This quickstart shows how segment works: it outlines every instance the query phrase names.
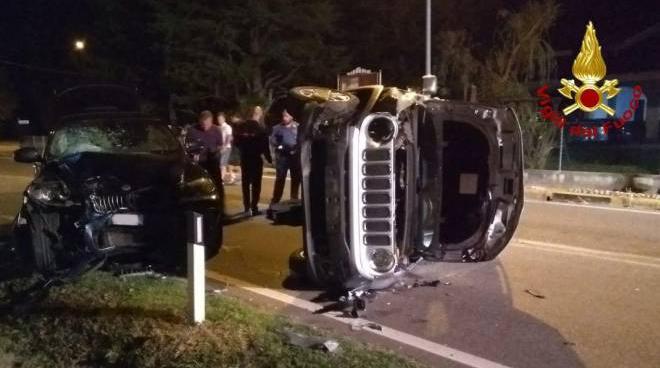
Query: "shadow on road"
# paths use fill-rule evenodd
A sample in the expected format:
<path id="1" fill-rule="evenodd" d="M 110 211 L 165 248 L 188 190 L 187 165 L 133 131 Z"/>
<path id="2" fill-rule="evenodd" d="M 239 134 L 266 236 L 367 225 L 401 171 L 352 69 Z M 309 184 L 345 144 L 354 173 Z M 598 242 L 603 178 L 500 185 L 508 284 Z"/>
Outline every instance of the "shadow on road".
<path id="1" fill-rule="evenodd" d="M 584 366 L 574 349 L 573 343 L 565 339 L 559 331 L 538 318 L 516 308 L 513 301 L 515 297 L 535 298 L 521 290 L 512 290 L 503 264 L 498 260 L 477 264 L 437 264 L 423 266 L 418 272 L 427 279 L 439 279 L 443 282 L 437 287 L 416 288 L 396 294 L 385 293 L 370 305 L 369 317 L 374 320 L 437 342 L 507 365 L 525 367 L 580 367 Z M 543 303 L 544 299 L 538 299 L 538 303 Z"/>
<path id="2" fill-rule="evenodd" d="M 458 264 L 440 263 L 420 266 L 414 271 L 426 280 L 441 280 L 437 287 L 422 287 L 395 291 L 385 290 L 369 303 L 365 317 L 375 322 L 506 365 L 525 367 L 580 367 L 584 365 L 577 354 L 573 343 L 566 340 L 558 330 L 540 319 L 516 308 L 513 298 L 535 298 L 521 290 L 512 290 L 508 280 L 506 268 L 499 259 L 491 262 L 472 264 Z M 323 304 L 332 302 L 327 293 L 290 274 L 288 267 L 289 255 L 302 244 L 301 228 L 273 226 L 263 218 L 255 218 L 226 228 L 225 246 L 221 255 L 208 263 L 207 268 L 225 275 Z M 289 307 L 291 313 L 304 313 Z M 548 302 L 538 298 L 537 303 Z"/>

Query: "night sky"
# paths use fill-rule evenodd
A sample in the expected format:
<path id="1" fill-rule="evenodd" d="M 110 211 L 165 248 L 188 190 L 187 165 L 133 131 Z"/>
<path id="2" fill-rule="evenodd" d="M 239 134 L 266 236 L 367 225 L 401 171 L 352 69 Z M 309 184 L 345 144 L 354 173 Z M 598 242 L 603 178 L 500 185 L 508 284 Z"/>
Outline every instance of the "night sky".
<path id="1" fill-rule="evenodd" d="M 559 69 L 570 68 L 573 59 L 579 50 L 586 26 L 589 20 L 593 21 L 600 42 L 604 53 L 609 73 L 619 73 L 652 70 L 659 70 L 660 52 L 660 1 L 646 1 L 561 0 L 561 14 L 552 34 L 552 43 L 556 50 L 572 50 L 573 54 L 566 60 L 558 59 Z M 654 33 L 630 48 L 616 55 L 611 54 L 612 48 L 634 35 L 656 25 Z"/>

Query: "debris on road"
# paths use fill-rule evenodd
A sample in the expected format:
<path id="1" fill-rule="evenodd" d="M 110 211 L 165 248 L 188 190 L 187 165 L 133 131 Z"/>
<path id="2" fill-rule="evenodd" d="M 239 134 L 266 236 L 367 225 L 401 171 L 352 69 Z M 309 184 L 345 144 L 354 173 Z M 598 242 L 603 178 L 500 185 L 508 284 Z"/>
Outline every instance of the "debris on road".
<path id="1" fill-rule="evenodd" d="M 339 343 L 335 340 L 322 337 L 312 336 L 308 336 L 301 333 L 295 332 L 291 330 L 284 330 L 283 333 L 285 335 L 288 344 L 308 349 L 313 349 L 325 351 L 331 353 L 336 353 L 339 349 Z"/>
<path id="2" fill-rule="evenodd" d="M 213 282 L 208 288 L 207 286 L 206 293 L 208 295 L 220 295 L 224 293 L 228 290 L 228 284 L 224 282 Z"/>
<path id="3" fill-rule="evenodd" d="M 382 331 L 383 327 L 380 325 L 376 323 L 372 322 L 365 322 L 361 323 L 354 323 L 350 325 L 351 330 L 354 331 L 359 331 L 364 329 L 367 328 L 378 331 Z"/>
<path id="4" fill-rule="evenodd" d="M 545 295 L 542 294 L 537 291 L 536 291 L 532 289 L 526 289 L 525 292 L 530 295 L 534 296 L 535 298 L 544 299 L 546 298 Z"/>
<path id="5" fill-rule="evenodd" d="M 416 263 L 405 269 L 401 269 L 388 277 L 378 278 L 353 284 L 353 288 L 344 292 L 344 294 L 338 298 L 336 302 L 326 306 L 314 312 L 316 314 L 321 314 L 332 311 L 337 311 L 342 312 L 344 317 L 358 318 L 362 312 L 366 311 L 368 301 L 375 299 L 379 292 L 390 292 L 395 294 L 402 290 L 424 287 L 437 287 L 441 285 L 451 285 L 450 281 L 430 280 L 426 280 L 410 271 Z"/>
<path id="6" fill-rule="evenodd" d="M 437 287 L 440 285 L 444 285 L 446 286 L 451 285 L 451 282 L 445 281 L 447 282 L 442 282 L 439 280 L 435 280 L 431 281 L 417 281 L 411 285 L 412 288 L 423 287 Z"/>
<path id="7" fill-rule="evenodd" d="M 212 288 L 206 290 L 207 295 L 220 295 L 226 291 L 228 289 L 226 288 Z"/>
<path id="8" fill-rule="evenodd" d="M 160 273 L 154 271 L 151 265 L 144 265 L 137 263 L 139 264 L 125 265 L 121 265 L 115 264 L 110 267 L 113 271 L 114 275 L 123 281 L 125 281 L 130 278 L 141 277 L 146 277 L 156 279 L 165 279 L 168 277 Z"/>

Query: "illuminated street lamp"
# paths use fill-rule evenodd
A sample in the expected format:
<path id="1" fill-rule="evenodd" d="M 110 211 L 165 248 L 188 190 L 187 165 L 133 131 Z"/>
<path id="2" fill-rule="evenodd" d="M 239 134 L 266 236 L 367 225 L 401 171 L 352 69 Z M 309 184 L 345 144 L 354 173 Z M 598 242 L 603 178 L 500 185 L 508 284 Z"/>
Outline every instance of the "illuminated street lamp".
<path id="1" fill-rule="evenodd" d="M 75 40 L 74 45 L 74 50 L 79 52 L 84 51 L 84 50 L 86 46 L 85 41 L 81 39 L 77 39 L 79 40 Z"/>

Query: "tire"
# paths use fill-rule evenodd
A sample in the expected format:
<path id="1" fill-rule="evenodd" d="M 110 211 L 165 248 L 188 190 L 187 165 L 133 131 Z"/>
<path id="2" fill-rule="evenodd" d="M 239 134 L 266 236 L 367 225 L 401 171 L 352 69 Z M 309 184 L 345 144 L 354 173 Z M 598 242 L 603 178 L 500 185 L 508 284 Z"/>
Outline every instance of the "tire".
<path id="1" fill-rule="evenodd" d="M 289 259 L 289 270 L 294 274 L 302 278 L 309 278 L 310 272 L 303 249 L 298 249 L 290 254 Z"/>
<path id="2" fill-rule="evenodd" d="M 56 213 L 51 213 L 34 211 L 29 213 L 28 223 L 29 231 L 29 236 L 35 270 L 41 273 L 51 273 L 57 269 L 57 265 L 56 256 L 54 250 L 59 242 L 60 215 Z"/>

